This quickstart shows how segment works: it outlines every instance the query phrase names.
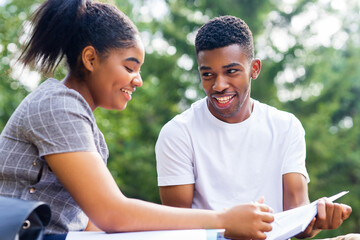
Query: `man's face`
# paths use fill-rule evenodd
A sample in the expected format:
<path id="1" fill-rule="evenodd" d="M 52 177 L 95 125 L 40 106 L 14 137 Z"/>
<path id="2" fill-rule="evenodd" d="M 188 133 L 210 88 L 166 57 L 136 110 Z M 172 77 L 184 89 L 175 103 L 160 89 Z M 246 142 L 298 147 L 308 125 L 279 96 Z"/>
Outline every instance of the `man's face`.
<path id="1" fill-rule="evenodd" d="M 211 113 L 220 120 L 230 123 L 235 123 L 240 122 L 248 118 L 251 112 L 250 94 L 251 78 L 256 79 L 260 71 L 260 60 L 249 60 L 248 56 L 241 46 L 237 44 L 233 44 L 228 46 L 211 50 L 204 50 L 199 52 L 197 58 L 200 74 L 202 86 L 208 98 L 208 107 Z"/>

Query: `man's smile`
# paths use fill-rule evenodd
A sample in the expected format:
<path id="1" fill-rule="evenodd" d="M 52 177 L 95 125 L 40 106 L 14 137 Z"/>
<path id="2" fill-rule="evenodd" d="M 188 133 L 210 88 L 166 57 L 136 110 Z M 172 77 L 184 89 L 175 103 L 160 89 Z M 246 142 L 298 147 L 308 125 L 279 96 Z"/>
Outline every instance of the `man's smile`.
<path id="1" fill-rule="evenodd" d="M 219 109 L 220 108 L 225 108 L 229 106 L 233 101 L 236 94 L 231 94 L 221 95 L 215 94 L 211 97 L 216 101 L 213 101 Z"/>

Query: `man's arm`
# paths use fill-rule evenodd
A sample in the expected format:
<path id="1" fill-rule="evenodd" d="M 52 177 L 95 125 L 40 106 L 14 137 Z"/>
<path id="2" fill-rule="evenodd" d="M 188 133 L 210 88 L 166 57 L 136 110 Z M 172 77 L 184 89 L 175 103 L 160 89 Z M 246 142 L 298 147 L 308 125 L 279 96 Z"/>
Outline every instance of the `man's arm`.
<path id="1" fill-rule="evenodd" d="M 283 211 L 287 210 L 301 206 L 310 203 L 308 195 L 308 191 L 306 178 L 301 174 L 299 173 L 288 173 L 283 175 Z"/>
<path id="2" fill-rule="evenodd" d="M 344 204 L 334 203 L 330 202 L 326 198 L 318 200 L 318 214 L 304 231 L 296 236 L 298 238 L 304 238 L 313 237 L 317 234 L 323 229 L 335 229 L 339 227 L 345 219 L 347 219 L 351 213 L 351 207 Z M 307 184 L 305 178 L 302 174 L 298 173 L 289 173 L 284 175 L 283 176 L 283 204 L 284 210 L 286 210 L 310 203 L 308 196 Z"/>
<path id="3" fill-rule="evenodd" d="M 308 196 L 308 190 L 306 178 L 302 174 L 298 173 L 288 173 L 283 175 L 283 211 L 287 210 L 311 203 Z M 315 221 L 315 217 L 307 229 L 302 233 L 299 234 L 295 237 L 299 238 L 303 238 L 310 237 L 314 236 L 320 232 L 319 230 L 312 229 Z"/>
<path id="4" fill-rule="evenodd" d="M 162 203 L 162 204 L 170 206 L 187 208 L 191 208 L 193 199 L 194 185 L 195 184 L 185 184 L 187 185 L 166 186 L 159 187 L 160 196 Z"/>

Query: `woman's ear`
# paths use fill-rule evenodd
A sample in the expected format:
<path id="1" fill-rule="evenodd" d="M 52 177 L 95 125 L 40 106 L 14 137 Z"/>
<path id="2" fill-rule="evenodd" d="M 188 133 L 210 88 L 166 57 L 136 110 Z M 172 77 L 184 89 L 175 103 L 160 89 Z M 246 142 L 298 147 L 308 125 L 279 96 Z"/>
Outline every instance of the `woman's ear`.
<path id="1" fill-rule="evenodd" d="M 86 69 L 91 72 L 94 71 L 95 64 L 97 59 L 98 58 L 97 53 L 93 46 L 86 46 L 82 51 L 81 55 L 81 59 L 83 64 L 85 68 Z"/>
<path id="2" fill-rule="evenodd" d="M 254 59 L 253 61 L 252 59 L 251 66 L 251 72 L 250 76 L 252 79 L 256 79 L 260 73 L 261 67 L 261 63 L 260 59 Z"/>

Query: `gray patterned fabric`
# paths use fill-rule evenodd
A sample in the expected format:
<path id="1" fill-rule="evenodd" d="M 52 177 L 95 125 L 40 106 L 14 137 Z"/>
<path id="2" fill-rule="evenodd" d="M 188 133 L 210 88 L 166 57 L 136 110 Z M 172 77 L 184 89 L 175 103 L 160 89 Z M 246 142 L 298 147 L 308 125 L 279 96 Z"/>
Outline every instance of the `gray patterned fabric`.
<path id="1" fill-rule="evenodd" d="M 48 79 L 22 101 L 9 120 L 0 136 L 0 195 L 28 200 L 39 200 L 49 203 L 52 211 L 52 220 L 44 233 L 64 233 L 68 231 L 83 230 L 86 226 L 88 219 L 70 195 L 63 187 L 52 172 L 44 159 L 46 155 L 58 153 L 81 151 L 89 151 L 98 152 L 106 163 L 108 156 L 108 150 L 103 135 L 98 128 L 91 109 L 83 97 L 77 92 L 68 88 L 56 79 Z"/>

